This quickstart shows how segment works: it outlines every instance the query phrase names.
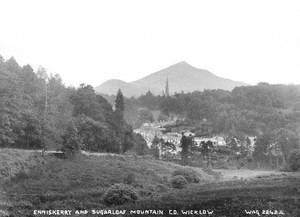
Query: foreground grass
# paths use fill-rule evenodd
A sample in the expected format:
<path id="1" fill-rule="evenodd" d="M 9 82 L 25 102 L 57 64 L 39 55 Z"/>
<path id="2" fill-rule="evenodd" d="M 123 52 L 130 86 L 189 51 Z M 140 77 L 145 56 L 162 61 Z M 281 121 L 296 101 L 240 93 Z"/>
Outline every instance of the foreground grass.
<path id="1" fill-rule="evenodd" d="M 211 216 L 221 216 L 225 217 L 240 216 L 281 216 L 296 217 L 300 216 L 300 174 L 279 176 L 274 175 L 261 177 L 248 180 L 235 180 L 195 185 L 197 184 L 191 185 L 182 190 L 172 191 L 165 193 L 155 200 L 138 201 L 137 203 L 120 207 L 128 210 L 142 209 L 146 210 L 150 209 L 155 210 L 155 209 L 164 210 L 165 216 L 175 216 L 173 215 L 168 215 L 169 210 L 177 210 L 178 216 L 187 216 L 186 214 L 182 214 L 181 211 L 196 210 L 209 210 L 214 212 Z M 258 212 L 260 215 L 254 213 L 250 215 L 245 212 L 250 210 Z M 280 211 L 285 214 L 273 214 Z M 263 214 L 263 212 L 267 213 L 269 214 Z"/>
<path id="2" fill-rule="evenodd" d="M 9 166 L 22 165 L 14 175 L 10 175 L 2 184 L 5 188 L 8 196 L 12 205 L 7 209 L 14 215 L 26 216 L 32 214 L 32 209 L 78 209 L 105 208 L 106 206 L 101 197 L 109 186 L 116 183 L 124 183 L 129 184 L 134 187 L 138 194 L 140 199 L 145 199 L 154 198 L 162 193 L 172 190 L 169 183 L 169 179 L 174 170 L 182 168 L 182 166 L 171 163 L 155 160 L 146 157 L 114 155 L 96 156 L 89 156 L 79 155 L 74 158 L 66 160 L 48 156 L 42 158 L 40 154 L 36 153 L 20 156 L 20 150 L 2 150 L 2 155 L 9 156 L 10 161 L 16 160 Z M 201 177 L 202 183 L 208 183 L 214 179 L 212 176 L 198 169 L 196 173 Z M 25 168 L 27 164 L 29 168 Z"/>
<path id="3" fill-rule="evenodd" d="M 179 215 L 181 210 L 213 210 L 214 214 L 209 216 L 258 216 L 256 215 L 246 215 L 244 210 L 281 210 L 289 217 L 295 217 L 300 216 L 299 206 L 300 202 L 300 175 L 273 174 L 245 180 L 215 180 L 213 176 L 206 173 L 199 169 L 195 169 L 202 180 L 199 184 L 191 184 L 180 190 L 172 189 L 169 183 L 169 179 L 174 170 L 182 167 L 172 163 L 134 156 L 109 155 L 105 156 L 78 156 L 71 160 L 64 160 L 51 157 L 42 158 L 39 154 L 26 154 L 22 155 L 22 151 L 13 151 L 0 151 L 0 155 L 6 156 L 6 160 L 9 159 L 11 165 L 19 169 L 2 183 L 2 189 L 5 189 L 6 198 L 9 202 L 6 207 L 11 216 L 32 216 L 32 209 L 63 209 L 82 210 L 101 209 L 154 210 L 164 210 L 164 216 L 168 216 L 168 210 L 178 210 Z M 138 192 L 139 200 L 135 203 L 109 207 L 104 203 L 102 197 L 107 188 L 115 183 L 128 183 Z M 131 216 L 129 212 L 125 215 Z"/>

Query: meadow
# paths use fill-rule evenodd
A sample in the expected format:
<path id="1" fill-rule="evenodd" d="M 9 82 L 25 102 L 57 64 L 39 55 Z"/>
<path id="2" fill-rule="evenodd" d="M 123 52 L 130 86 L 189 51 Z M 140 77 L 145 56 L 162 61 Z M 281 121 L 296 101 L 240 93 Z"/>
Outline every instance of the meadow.
<path id="1" fill-rule="evenodd" d="M 229 176 L 235 172 L 229 170 L 219 171 L 181 166 L 173 163 L 156 160 L 149 156 L 123 155 L 110 155 L 94 156 L 78 155 L 72 159 L 60 159 L 53 156 L 42 157 L 40 153 L 20 150 L 2 149 L 0 153 L 1 177 L 1 195 L 0 199 L 1 210 L 5 210 L 11 216 L 32 216 L 33 210 L 39 209 L 43 210 L 60 209 L 83 210 L 123 210 L 164 210 L 164 216 L 169 216 L 168 210 L 176 210 L 184 217 L 186 213 L 182 214 L 181 211 L 196 210 L 214 210 L 213 216 L 230 216 L 234 215 L 246 216 L 245 210 L 256 210 L 283 211 L 286 216 L 295 216 L 300 213 L 299 207 L 300 201 L 300 173 L 289 173 L 258 171 L 255 177 L 255 171 L 248 177 Z M 107 189 L 114 184 L 122 184 L 132 187 L 137 196 L 137 200 L 119 205 L 107 204 L 104 199 Z M 174 188 L 171 182 L 174 171 L 192 169 L 199 179 L 196 183 L 188 183 L 182 188 Z M 137 215 L 128 213 L 124 215 L 133 216 Z M 243 174 L 247 174 L 244 170 Z"/>

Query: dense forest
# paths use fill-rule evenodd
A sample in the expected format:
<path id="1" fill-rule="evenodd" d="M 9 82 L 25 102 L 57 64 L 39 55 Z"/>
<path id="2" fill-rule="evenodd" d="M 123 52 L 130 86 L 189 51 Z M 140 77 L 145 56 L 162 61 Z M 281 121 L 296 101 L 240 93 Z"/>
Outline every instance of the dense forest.
<path id="1" fill-rule="evenodd" d="M 83 84 L 76 88 L 66 87 L 63 83 L 59 75 L 47 74 L 44 68 L 40 67 L 36 72 L 28 65 L 20 67 L 14 58 L 5 60 L 0 56 L 0 147 L 8 147 L 32 149 L 50 149 L 52 150 L 64 148 L 90 150 L 88 151 L 124 152 L 130 148 L 134 147 L 136 136 L 133 132 L 131 126 L 124 121 L 123 115 L 124 105 L 122 93 L 118 91 L 118 96 L 116 100 L 115 109 L 101 96 L 96 94 L 92 86 Z M 77 148 L 74 144 L 78 144 Z"/>
<path id="2" fill-rule="evenodd" d="M 169 127 L 169 130 L 174 130 L 178 132 L 182 130 L 191 130 L 196 136 L 205 137 L 209 137 L 220 135 L 226 139 L 227 146 L 234 152 L 234 150 L 249 156 L 246 151 L 249 151 L 249 137 L 255 137 L 255 148 L 251 158 L 264 165 L 270 165 L 270 158 L 281 159 L 279 164 L 284 164 L 293 150 L 300 149 L 299 137 L 300 133 L 300 85 L 273 85 L 266 83 L 259 83 L 258 85 L 237 87 L 231 91 L 219 90 L 206 90 L 202 92 L 197 91 L 190 93 L 177 93 L 171 96 L 156 96 L 149 92 L 137 98 L 131 98 L 125 100 L 126 107 L 125 112 L 127 121 L 133 126 L 138 127 L 142 123 L 156 120 L 160 121 L 175 117 L 177 120 L 175 125 Z M 237 138 L 239 144 L 235 143 Z"/>
<path id="3" fill-rule="evenodd" d="M 157 120 L 163 120 L 170 116 L 181 117 L 189 122 L 189 124 L 196 126 L 202 123 L 209 127 L 209 134 L 233 134 L 242 133 L 250 135 L 256 135 L 277 129 L 284 128 L 299 132 L 300 104 L 300 85 L 271 85 L 267 83 L 260 83 L 255 86 L 249 86 L 237 87 L 231 91 L 219 90 L 205 90 L 202 92 L 197 91 L 190 93 L 177 93 L 172 96 L 155 96 L 150 91 L 136 99 L 132 98 L 126 100 L 127 107 L 126 111 L 130 117 L 130 110 L 138 110 L 137 115 L 146 120 L 150 121 L 154 118 L 149 111 L 159 110 L 161 113 Z"/>

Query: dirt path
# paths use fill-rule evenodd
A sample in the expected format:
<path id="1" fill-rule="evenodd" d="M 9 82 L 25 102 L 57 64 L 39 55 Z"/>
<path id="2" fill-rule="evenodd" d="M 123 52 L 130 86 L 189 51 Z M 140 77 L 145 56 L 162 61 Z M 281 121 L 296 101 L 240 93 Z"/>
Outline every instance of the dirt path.
<path id="1" fill-rule="evenodd" d="M 237 179 L 243 178 L 244 179 L 249 179 L 254 178 L 258 176 L 262 176 L 277 175 L 281 175 L 285 174 L 285 172 L 275 171 L 257 170 L 250 170 L 246 169 L 234 170 L 218 169 L 214 171 L 220 172 L 222 173 L 224 180 Z"/>

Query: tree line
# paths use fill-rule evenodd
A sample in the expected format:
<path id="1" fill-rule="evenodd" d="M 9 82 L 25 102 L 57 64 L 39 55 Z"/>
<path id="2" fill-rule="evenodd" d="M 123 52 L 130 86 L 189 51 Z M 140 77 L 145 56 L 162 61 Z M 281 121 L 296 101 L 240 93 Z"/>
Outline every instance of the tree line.
<path id="1" fill-rule="evenodd" d="M 46 70 L 41 67 L 35 72 L 30 65 L 20 66 L 13 57 L 5 61 L 0 55 L 0 147 L 35 149 L 49 149 L 53 150 L 58 149 L 74 150 L 79 149 L 98 152 L 109 152 L 122 153 L 136 146 L 136 141 L 142 139 L 133 133 L 132 128 L 124 119 L 124 99 L 121 91 L 118 92 L 114 108 L 101 96 L 96 94 L 92 86 L 88 85 L 82 84 L 78 88 L 70 87 L 66 87 L 63 83 L 59 75 L 47 74 Z"/>
<path id="2" fill-rule="evenodd" d="M 253 86 L 248 86 L 236 87 L 231 91 L 219 90 L 213 90 L 195 91 L 191 93 L 176 93 L 171 96 L 158 96 L 154 95 L 149 91 L 145 94 L 137 98 L 130 98 L 125 100 L 127 107 L 132 109 L 124 112 L 128 114 L 130 122 L 137 127 L 144 122 L 150 122 L 154 120 L 153 111 L 161 111 L 156 120 L 165 120 L 173 116 L 179 118 L 176 124 L 164 127 L 168 130 L 177 130 L 188 129 L 193 131 L 196 136 L 203 136 L 208 137 L 216 135 L 221 135 L 225 137 L 227 145 L 234 139 L 238 139 L 242 144 L 248 144 L 248 137 L 256 137 L 256 144 L 253 157 L 262 164 L 271 164 L 272 161 L 276 161 L 280 158 L 280 164 L 283 164 L 292 150 L 300 148 L 299 142 L 300 128 L 300 85 L 273 85 L 266 83 L 260 83 Z"/>

